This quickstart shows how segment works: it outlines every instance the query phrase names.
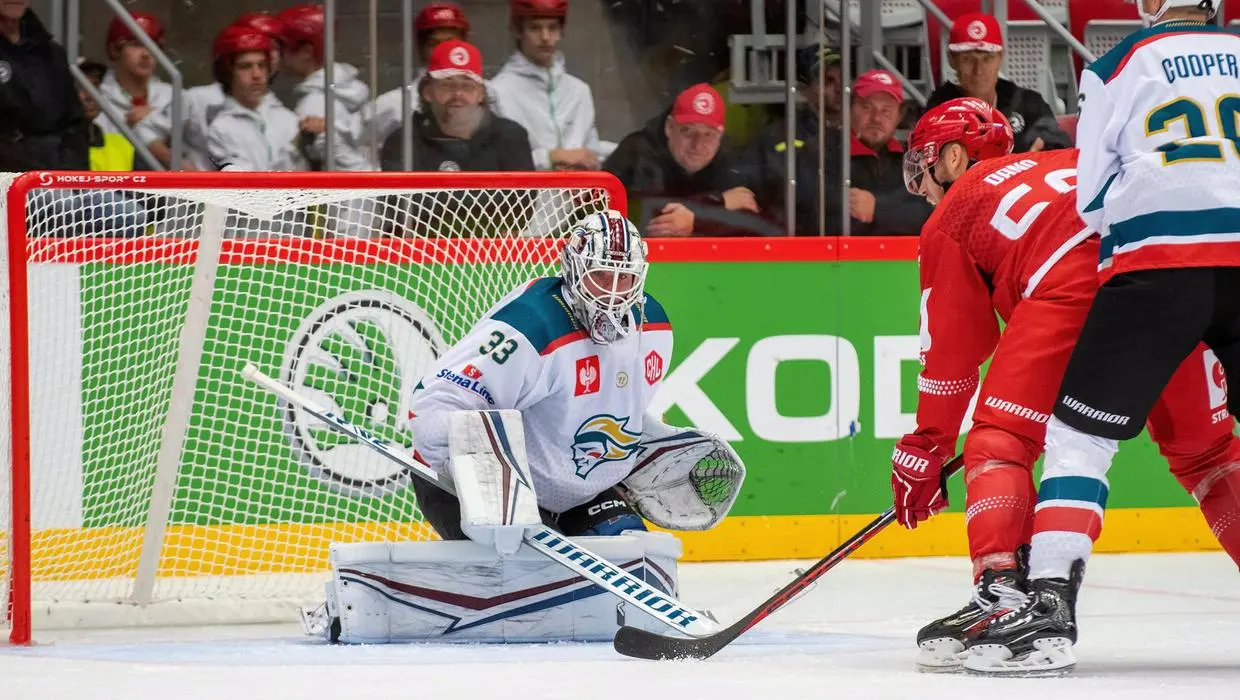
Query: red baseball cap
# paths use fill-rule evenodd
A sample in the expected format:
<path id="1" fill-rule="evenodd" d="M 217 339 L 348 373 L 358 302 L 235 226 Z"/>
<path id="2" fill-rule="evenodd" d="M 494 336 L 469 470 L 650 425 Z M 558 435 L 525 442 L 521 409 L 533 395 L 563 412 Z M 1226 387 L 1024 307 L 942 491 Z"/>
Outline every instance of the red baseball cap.
<path id="1" fill-rule="evenodd" d="M 880 69 L 876 69 L 866 72 L 857 78 L 853 86 L 853 93 L 858 97 L 865 98 L 875 94 L 882 93 L 888 94 L 899 102 L 903 102 L 904 98 L 903 86 L 899 80 L 890 72 Z"/>
<path id="2" fill-rule="evenodd" d="M 968 52 L 972 51 L 991 52 L 998 52 L 1003 50 L 1003 40 L 998 21 L 994 16 L 983 13 L 970 13 L 961 16 L 955 20 L 951 28 L 948 49 L 952 52 Z"/>
<path id="3" fill-rule="evenodd" d="M 483 83 L 482 70 L 482 58 L 478 49 L 470 43 L 456 39 L 451 39 L 441 43 L 434 48 L 429 58 L 428 65 L 428 75 L 433 79 L 442 79 L 457 76 L 466 76 L 479 83 Z"/>
<path id="4" fill-rule="evenodd" d="M 688 88 L 678 95 L 672 107 L 671 116 L 678 124 L 705 124 L 713 127 L 720 131 L 724 131 L 725 117 L 725 106 L 719 93 L 707 83 L 699 83 Z"/>

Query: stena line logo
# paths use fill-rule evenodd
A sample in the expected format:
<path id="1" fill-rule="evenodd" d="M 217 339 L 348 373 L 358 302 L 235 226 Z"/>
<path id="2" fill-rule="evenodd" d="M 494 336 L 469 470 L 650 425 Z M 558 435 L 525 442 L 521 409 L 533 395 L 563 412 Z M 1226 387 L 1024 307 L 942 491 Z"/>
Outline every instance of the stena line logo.
<path id="1" fill-rule="evenodd" d="M 283 383 L 382 440 L 412 450 L 411 435 L 403 428 L 415 385 L 434 361 L 443 353 L 447 345 L 429 315 L 410 301 L 384 290 L 347 292 L 314 308 L 300 324 L 286 348 L 280 374 Z M 306 472 L 336 492 L 353 498 L 378 497 L 403 490 L 409 486 L 410 473 L 370 448 L 336 432 L 305 413 L 281 402 L 283 431 L 298 463 Z M 455 377 L 468 384 L 475 380 Z"/>

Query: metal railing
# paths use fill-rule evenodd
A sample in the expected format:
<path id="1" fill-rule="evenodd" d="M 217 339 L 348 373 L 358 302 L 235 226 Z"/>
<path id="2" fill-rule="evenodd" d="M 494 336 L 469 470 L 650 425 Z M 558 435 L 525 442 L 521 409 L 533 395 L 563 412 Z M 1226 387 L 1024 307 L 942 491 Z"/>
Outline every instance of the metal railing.
<path id="1" fill-rule="evenodd" d="M 65 45 L 70 73 L 81 87 L 96 101 L 101 109 L 151 167 L 160 170 L 167 169 L 136 136 L 134 131 L 126 122 L 126 115 L 117 113 L 100 91 L 78 67 L 77 62 L 80 52 L 80 34 L 81 0 L 68 0 L 66 16 L 66 40 Z M 182 130 L 183 122 L 182 104 L 183 82 L 181 73 L 156 43 L 152 40 L 118 0 L 104 0 L 105 3 L 139 41 L 151 54 L 168 75 L 173 89 L 170 107 L 171 132 L 170 145 L 172 169 L 180 169 L 183 146 Z"/>

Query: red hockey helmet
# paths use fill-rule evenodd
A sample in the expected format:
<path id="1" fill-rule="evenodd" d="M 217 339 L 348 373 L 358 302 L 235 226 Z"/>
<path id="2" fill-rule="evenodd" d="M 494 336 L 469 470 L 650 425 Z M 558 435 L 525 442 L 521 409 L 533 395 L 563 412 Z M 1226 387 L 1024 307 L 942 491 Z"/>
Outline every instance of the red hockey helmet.
<path id="1" fill-rule="evenodd" d="M 252 27 L 238 24 L 234 24 L 224 28 L 215 38 L 212 47 L 212 60 L 216 61 L 243 53 L 254 52 L 270 52 L 273 48 L 273 43 L 270 37 L 262 31 Z"/>
<path id="2" fill-rule="evenodd" d="M 558 18 L 565 21 L 568 9 L 568 0 L 511 0 L 511 20 L 516 25 L 520 19 L 528 17 L 545 18 Z"/>
<path id="3" fill-rule="evenodd" d="M 453 3 L 432 3 L 421 10 L 415 20 L 414 27 L 416 34 L 441 29 L 456 29 L 467 35 L 470 30 L 470 24 L 465 14 L 460 7 Z"/>
<path id="4" fill-rule="evenodd" d="M 265 13 L 257 12 L 247 12 L 237 18 L 232 24 L 233 26 L 248 27 L 261 32 L 273 42 L 277 42 L 283 46 L 291 43 L 288 27 L 281 19 Z"/>
<path id="5" fill-rule="evenodd" d="M 943 147 L 951 143 L 960 143 L 965 149 L 970 161 L 977 161 L 1009 154 L 1014 144 L 1013 131 L 1005 116 L 999 110 L 983 100 L 975 98 L 956 98 L 930 109 L 920 118 L 909 137 L 904 159 L 904 177 L 906 186 L 911 193 L 920 194 L 922 178 L 939 159 Z"/>
<path id="6" fill-rule="evenodd" d="M 286 35 L 289 41 L 288 48 L 295 48 L 304 44 L 310 44 L 314 49 L 316 57 L 322 58 L 324 47 L 325 15 L 322 5 L 317 3 L 308 3 L 288 8 L 278 13 L 275 17 L 286 26 Z"/>
<path id="7" fill-rule="evenodd" d="M 110 59 L 115 60 L 119 55 L 119 51 L 122 45 L 129 42 L 138 42 L 137 37 L 123 21 L 120 17 L 113 17 L 109 24 L 107 29 L 105 50 Z M 164 41 L 165 29 L 154 14 L 138 11 L 131 11 L 130 15 L 140 28 L 158 45 L 162 48 Z"/>

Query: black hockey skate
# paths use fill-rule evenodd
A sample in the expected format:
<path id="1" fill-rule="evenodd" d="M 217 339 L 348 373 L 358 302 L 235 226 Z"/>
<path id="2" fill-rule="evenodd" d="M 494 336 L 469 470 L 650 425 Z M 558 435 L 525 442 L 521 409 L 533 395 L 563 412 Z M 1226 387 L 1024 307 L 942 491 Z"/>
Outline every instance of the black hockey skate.
<path id="1" fill-rule="evenodd" d="M 1009 612 L 1023 606 L 1027 600 L 1024 573 L 1018 569 L 986 570 L 974 588 L 972 600 L 957 612 L 930 623 L 918 631 L 917 640 L 919 650 L 917 661 L 918 670 L 924 672 L 951 672 L 960 670 L 962 657 L 968 642 L 980 634 L 992 621 Z"/>
<path id="2" fill-rule="evenodd" d="M 1073 565 L 1068 579 L 1038 579 L 1029 582 L 1029 598 L 1026 605 L 995 620 L 969 644 L 963 660 L 963 667 L 971 673 L 986 675 L 1039 676 L 1064 675 L 1071 672 L 1076 663 L 1073 648 L 1077 638 L 1075 607 L 1078 592 L 1083 576 L 1084 562 L 1078 559 Z"/>

